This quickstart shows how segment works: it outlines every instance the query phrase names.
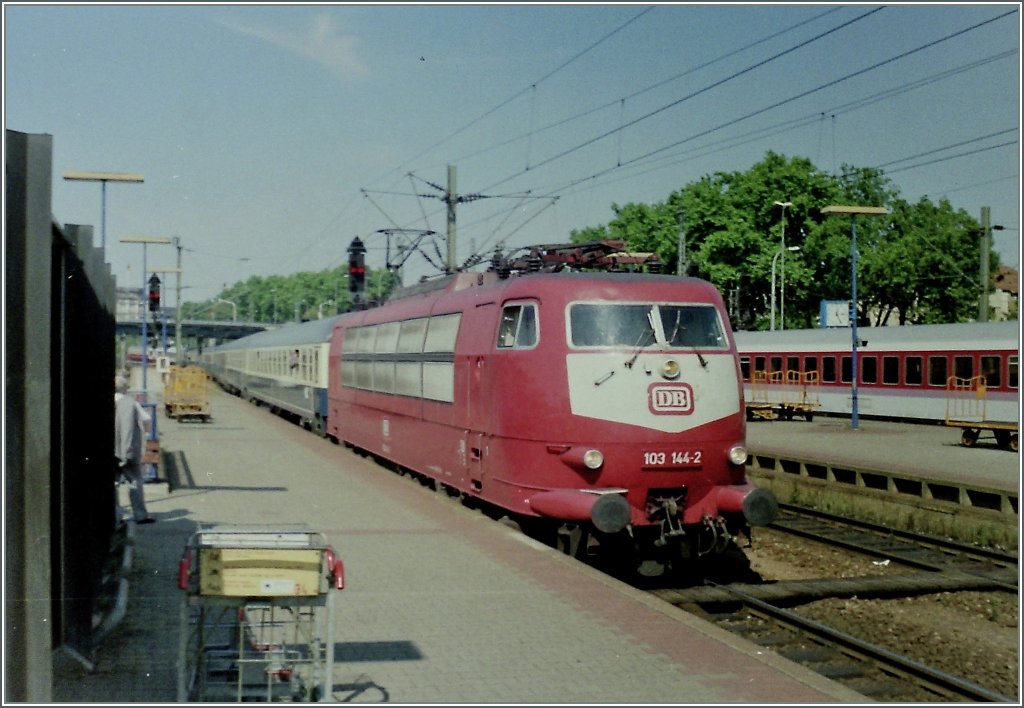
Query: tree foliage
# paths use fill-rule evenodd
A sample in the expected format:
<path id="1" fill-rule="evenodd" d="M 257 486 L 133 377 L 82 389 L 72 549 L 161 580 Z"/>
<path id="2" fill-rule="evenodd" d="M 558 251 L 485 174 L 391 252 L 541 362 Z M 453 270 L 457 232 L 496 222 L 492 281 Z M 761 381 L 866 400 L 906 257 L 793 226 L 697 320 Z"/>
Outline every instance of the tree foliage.
<path id="1" fill-rule="evenodd" d="M 185 302 L 182 306 L 182 317 L 186 319 L 229 320 L 237 315 L 238 320 L 268 323 L 282 323 L 327 317 L 353 309 L 353 297 L 349 290 L 347 266 L 316 272 L 302 272 L 290 275 L 253 276 L 230 286 L 213 298 L 202 302 Z M 385 269 L 374 270 L 366 267 L 366 291 L 362 296 L 363 301 L 381 300 L 390 292 L 393 286 L 391 274 Z"/>
<path id="2" fill-rule="evenodd" d="M 880 170 L 843 165 L 841 176 L 830 176 L 802 157 L 790 158 L 771 152 L 745 172 L 716 172 L 678 189 L 660 203 L 613 205 L 614 217 L 608 224 L 572 232 L 574 243 L 603 238 L 623 238 L 631 250 L 656 252 L 668 271 L 706 278 L 723 292 L 735 327 L 747 329 L 768 329 L 772 318 L 772 262 L 776 264 L 777 321 L 789 328 L 816 326 L 822 300 L 850 301 L 852 293 L 852 234 L 856 227 L 858 321 L 865 324 L 957 322 L 976 316 L 980 289 L 977 263 L 980 226 L 974 218 L 943 199 L 936 204 L 924 197 L 914 205 L 901 198 L 897 186 Z M 833 205 L 884 206 L 891 212 L 886 217 L 830 217 L 821 213 L 824 206 Z M 989 253 L 991 273 L 999 265 L 996 253 Z"/>

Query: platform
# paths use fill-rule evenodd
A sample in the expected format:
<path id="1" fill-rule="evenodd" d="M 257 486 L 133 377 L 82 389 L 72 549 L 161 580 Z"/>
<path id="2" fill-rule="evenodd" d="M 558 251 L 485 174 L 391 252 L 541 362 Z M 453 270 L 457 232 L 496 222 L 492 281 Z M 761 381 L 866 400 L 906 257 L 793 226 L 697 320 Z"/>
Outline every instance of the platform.
<path id="1" fill-rule="evenodd" d="M 167 702 L 175 700 L 178 620 L 182 597 L 177 582 L 178 556 L 197 524 L 305 524 L 322 532 L 345 564 L 346 587 L 335 595 L 332 699 L 337 702 L 448 703 L 640 703 L 735 704 L 861 702 L 858 694 L 530 540 L 503 525 L 247 403 L 217 391 L 217 420 L 205 426 L 163 426 L 161 444 L 174 479 L 169 485 L 147 485 L 147 504 L 158 523 L 136 528 L 127 613 L 96 653 L 96 671 L 90 675 L 69 659 L 62 664 L 54 688 L 55 702 Z"/>

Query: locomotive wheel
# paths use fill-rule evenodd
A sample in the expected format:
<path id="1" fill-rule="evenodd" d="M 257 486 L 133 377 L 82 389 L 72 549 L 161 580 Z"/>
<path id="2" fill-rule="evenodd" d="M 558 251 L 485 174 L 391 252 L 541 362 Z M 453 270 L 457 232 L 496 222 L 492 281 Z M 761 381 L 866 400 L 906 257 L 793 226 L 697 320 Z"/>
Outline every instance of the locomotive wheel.
<path id="1" fill-rule="evenodd" d="M 1017 452 L 1017 435 L 1007 430 L 996 430 L 994 432 L 997 443 L 1001 448 Z"/>
<path id="2" fill-rule="evenodd" d="M 961 444 L 966 447 L 974 447 L 979 436 L 980 431 L 978 429 L 966 428 L 962 431 Z"/>

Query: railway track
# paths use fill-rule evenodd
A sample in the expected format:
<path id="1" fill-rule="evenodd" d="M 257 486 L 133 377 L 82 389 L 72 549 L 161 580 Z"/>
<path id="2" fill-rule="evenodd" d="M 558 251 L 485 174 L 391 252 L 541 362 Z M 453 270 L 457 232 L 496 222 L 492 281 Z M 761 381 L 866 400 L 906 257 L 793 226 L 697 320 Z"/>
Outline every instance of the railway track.
<path id="1" fill-rule="evenodd" d="M 1018 556 L 1007 552 L 961 543 L 930 535 L 916 533 L 788 504 L 780 504 L 780 516 L 770 526 L 775 529 L 849 550 L 887 560 L 920 570 L 951 575 L 973 576 L 1015 593 L 1018 589 Z"/>
<path id="2" fill-rule="evenodd" d="M 878 701 L 974 701 L 997 702 L 1013 700 L 955 676 L 809 619 L 790 609 L 814 601 L 837 598 L 886 599 L 943 592 L 972 591 L 1017 592 L 1018 558 L 1014 554 L 953 542 L 946 539 L 898 530 L 791 505 L 780 505 L 780 517 L 770 526 L 779 531 L 887 561 L 907 571 L 875 576 L 722 584 L 710 582 L 695 587 L 650 589 L 652 595 L 706 619 Z"/>
<path id="3" fill-rule="evenodd" d="M 653 590 L 652 594 L 685 610 L 698 615 L 726 629 L 877 701 L 894 702 L 940 701 L 1009 702 L 1013 700 L 967 681 L 869 643 L 752 596 L 738 589 L 721 587 L 721 591 L 731 595 L 730 603 L 720 601 L 704 604 L 682 597 L 674 590 Z"/>

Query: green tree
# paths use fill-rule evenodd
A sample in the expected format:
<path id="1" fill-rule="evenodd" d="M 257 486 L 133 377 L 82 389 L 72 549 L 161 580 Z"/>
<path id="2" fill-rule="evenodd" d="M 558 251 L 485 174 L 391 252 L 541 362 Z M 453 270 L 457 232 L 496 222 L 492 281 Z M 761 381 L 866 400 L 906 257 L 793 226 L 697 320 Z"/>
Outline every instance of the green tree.
<path id="1" fill-rule="evenodd" d="M 668 272 L 677 272 L 681 244 L 686 274 L 706 278 L 725 294 L 735 327 L 766 329 L 771 319 L 771 264 L 777 257 L 777 289 L 785 279 L 785 324 L 788 328 L 816 326 L 821 300 L 848 300 L 851 295 L 851 220 L 825 217 L 820 210 L 830 204 L 888 207 L 891 213 L 885 217 L 857 217 L 859 321 L 868 324 L 946 322 L 971 319 L 977 311 L 978 283 L 976 274 L 978 223 L 943 199 L 937 205 L 925 198 L 913 205 L 900 198 L 899 189 L 881 170 L 844 165 L 838 178 L 820 171 L 809 159 L 769 153 L 746 172 L 716 172 L 682 187 L 658 203 L 613 205 L 614 217 L 608 224 L 572 231 L 573 242 L 623 238 L 630 250 L 656 252 Z M 994 253 L 990 255 L 990 272 L 994 272 L 999 262 Z M 779 255 L 783 245 L 800 250 Z"/>

